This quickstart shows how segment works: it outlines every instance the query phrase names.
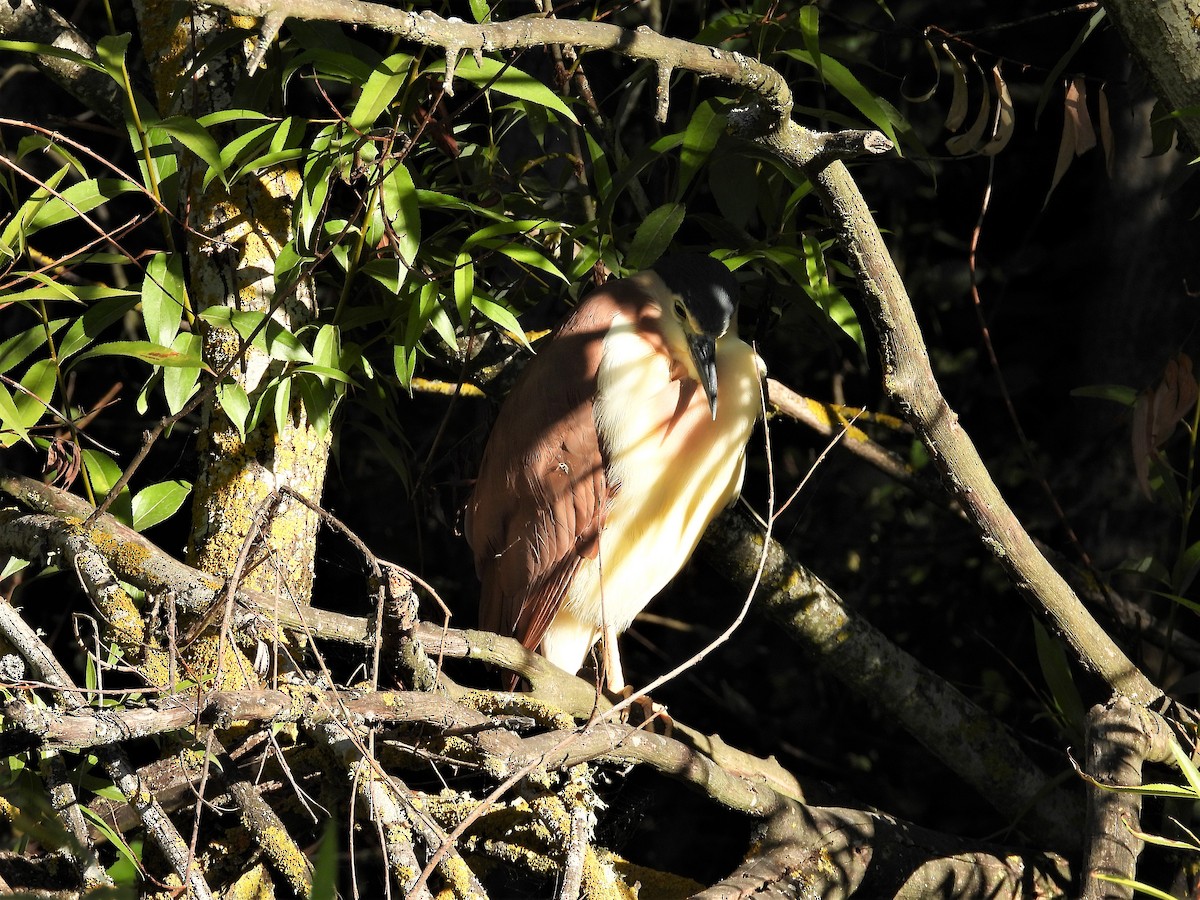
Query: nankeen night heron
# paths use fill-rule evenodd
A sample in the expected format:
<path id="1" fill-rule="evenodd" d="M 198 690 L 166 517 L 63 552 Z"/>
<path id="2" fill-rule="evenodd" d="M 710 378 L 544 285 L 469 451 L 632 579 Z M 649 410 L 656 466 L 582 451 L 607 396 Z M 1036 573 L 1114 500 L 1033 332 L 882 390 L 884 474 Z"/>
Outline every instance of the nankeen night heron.
<path id="1" fill-rule="evenodd" d="M 669 256 L 653 268 L 589 293 L 530 362 L 501 408 L 487 445 L 466 516 L 466 531 L 482 584 L 480 626 L 516 638 L 571 674 L 579 670 L 598 639 L 603 638 L 605 681 L 614 692 L 625 687 L 615 639 L 688 560 L 711 520 L 738 496 L 743 481 L 746 445 L 760 410 L 761 360 L 736 334 L 737 282 L 723 264 L 704 255 Z"/>

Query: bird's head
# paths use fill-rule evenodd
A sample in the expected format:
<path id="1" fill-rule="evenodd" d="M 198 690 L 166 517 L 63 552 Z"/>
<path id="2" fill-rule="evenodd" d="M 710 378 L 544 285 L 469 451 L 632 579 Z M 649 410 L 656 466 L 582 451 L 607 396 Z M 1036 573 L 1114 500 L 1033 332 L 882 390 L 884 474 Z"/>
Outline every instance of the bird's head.
<path id="1" fill-rule="evenodd" d="M 674 254 L 663 258 L 652 267 L 667 290 L 668 297 L 657 299 L 661 306 L 668 342 L 676 331 L 671 325 L 678 325 L 694 375 L 705 391 L 712 417 L 716 418 L 717 392 L 716 343 L 730 328 L 735 315 L 739 289 L 737 281 L 724 265 L 711 257 L 698 254 Z"/>

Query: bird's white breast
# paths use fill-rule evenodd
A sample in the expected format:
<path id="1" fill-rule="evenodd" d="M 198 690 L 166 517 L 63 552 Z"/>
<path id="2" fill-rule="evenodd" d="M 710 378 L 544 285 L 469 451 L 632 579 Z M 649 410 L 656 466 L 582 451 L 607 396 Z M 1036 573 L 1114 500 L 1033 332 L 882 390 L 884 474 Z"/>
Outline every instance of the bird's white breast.
<path id="1" fill-rule="evenodd" d="M 637 334 L 633 323 L 618 315 L 605 338 L 594 412 L 599 434 L 605 443 L 608 482 L 617 486 L 595 560 L 585 560 L 572 583 L 564 605 L 543 640 L 543 653 L 567 670 L 577 670 L 604 624 L 623 630 L 689 559 L 709 522 L 738 496 L 744 475 L 746 443 L 760 410 L 761 362 L 751 348 L 731 333 L 718 340 L 716 355 L 718 394 L 717 417 L 713 420 L 702 388 L 690 379 L 670 381 L 671 361 Z"/>

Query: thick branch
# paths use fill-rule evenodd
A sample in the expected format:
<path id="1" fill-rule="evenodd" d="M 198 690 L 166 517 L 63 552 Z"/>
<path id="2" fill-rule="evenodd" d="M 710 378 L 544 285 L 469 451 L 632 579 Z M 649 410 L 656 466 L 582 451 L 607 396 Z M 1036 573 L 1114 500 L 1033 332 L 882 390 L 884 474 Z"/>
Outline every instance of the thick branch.
<path id="1" fill-rule="evenodd" d="M 0 4 L 0 35 L 8 40 L 33 42 L 53 46 L 92 60 L 97 59 L 95 49 L 89 41 L 58 13 L 33 0 L 10 0 Z M 87 106 L 115 125 L 123 122 L 123 99 L 114 80 L 104 73 L 71 61 L 47 55 L 34 56 L 36 65 L 53 80 Z"/>
<path id="2" fill-rule="evenodd" d="M 1171 731 L 1160 717 L 1120 697 L 1106 705 L 1093 707 L 1089 715 L 1087 738 L 1087 768 L 1093 781 L 1088 790 L 1088 811 L 1085 835 L 1087 841 L 1081 896 L 1084 900 L 1127 900 L 1133 896 L 1133 888 L 1097 877 L 1103 875 L 1132 881 L 1143 842 L 1138 836 L 1141 799 L 1139 794 L 1116 791 L 1111 788 L 1136 788 L 1142 785 L 1142 769 L 1145 762 L 1168 762 L 1172 760 Z"/>
<path id="3" fill-rule="evenodd" d="M 720 78 L 733 85 L 752 91 L 763 101 L 775 122 L 786 120 L 791 114 L 792 96 L 784 79 L 772 68 L 740 54 L 660 35 L 644 26 L 632 30 L 605 23 L 528 16 L 512 21 L 476 24 L 444 19 L 428 11 L 418 14 L 360 0 L 213 0 L 213 4 L 235 13 L 266 18 L 284 17 L 369 26 L 421 45 L 447 49 L 447 80 L 451 79 L 457 54 L 531 48 L 559 44 L 585 50 L 608 50 L 636 59 L 653 61 L 666 70 L 683 70 Z"/>
<path id="4" fill-rule="evenodd" d="M 945 681 L 889 641 L 877 629 L 846 606 L 831 589 L 789 557 L 783 547 L 773 540 L 768 547 L 758 602 L 771 618 L 781 623 L 819 665 L 900 724 L 998 810 L 1057 847 L 1076 846 L 1079 838 L 1073 824 L 1079 820 L 1075 801 L 1062 791 L 1046 792 L 1049 781 L 1003 726 Z M 753 563 L 763 552 L 761 531 L 743 514 L 729 510 L 712 525 L 701 542 L 705 554 L 736 586 L 748 586 L 753 577 Z"/>
<path id="5" fill-rule="evenodd" d="M 1141 673 L 1093 618 L 1067 584 L 1042 555 L 1003 498 L 973 444 L 940 391 L 910 299 L 862 195 L 842 162 L 823 165 L 811 132 L 789 121 L 782 128 L 758 138 L 761 143 L 790 165 L 803 169 L 813 182 L 837 230 L 861 288 L 878 335 L 885 386 L 925 444 L 951 492 L 979 530 L 981 538 L 1054 631 L 1065 638 L 1083 666 L 1101 677 L 1116 691 L 1143 705 L 1161 696 L 1162 692 Z"/>

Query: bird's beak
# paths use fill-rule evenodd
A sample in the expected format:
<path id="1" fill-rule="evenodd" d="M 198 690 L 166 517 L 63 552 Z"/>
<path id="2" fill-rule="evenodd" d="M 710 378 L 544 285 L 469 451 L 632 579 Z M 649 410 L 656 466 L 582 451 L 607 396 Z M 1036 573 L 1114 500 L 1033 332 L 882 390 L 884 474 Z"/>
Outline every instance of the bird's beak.
<path id="1" fill-rule="evenodd" d="M 706 395 L 713 420 L 715 420 L 717 405 L 717 370 L 715 360 L 715 338 L 709 335 L 703 334 L 694 335 L 689 334 L 687 338 L 691 355 L 702 386 Z"/>

